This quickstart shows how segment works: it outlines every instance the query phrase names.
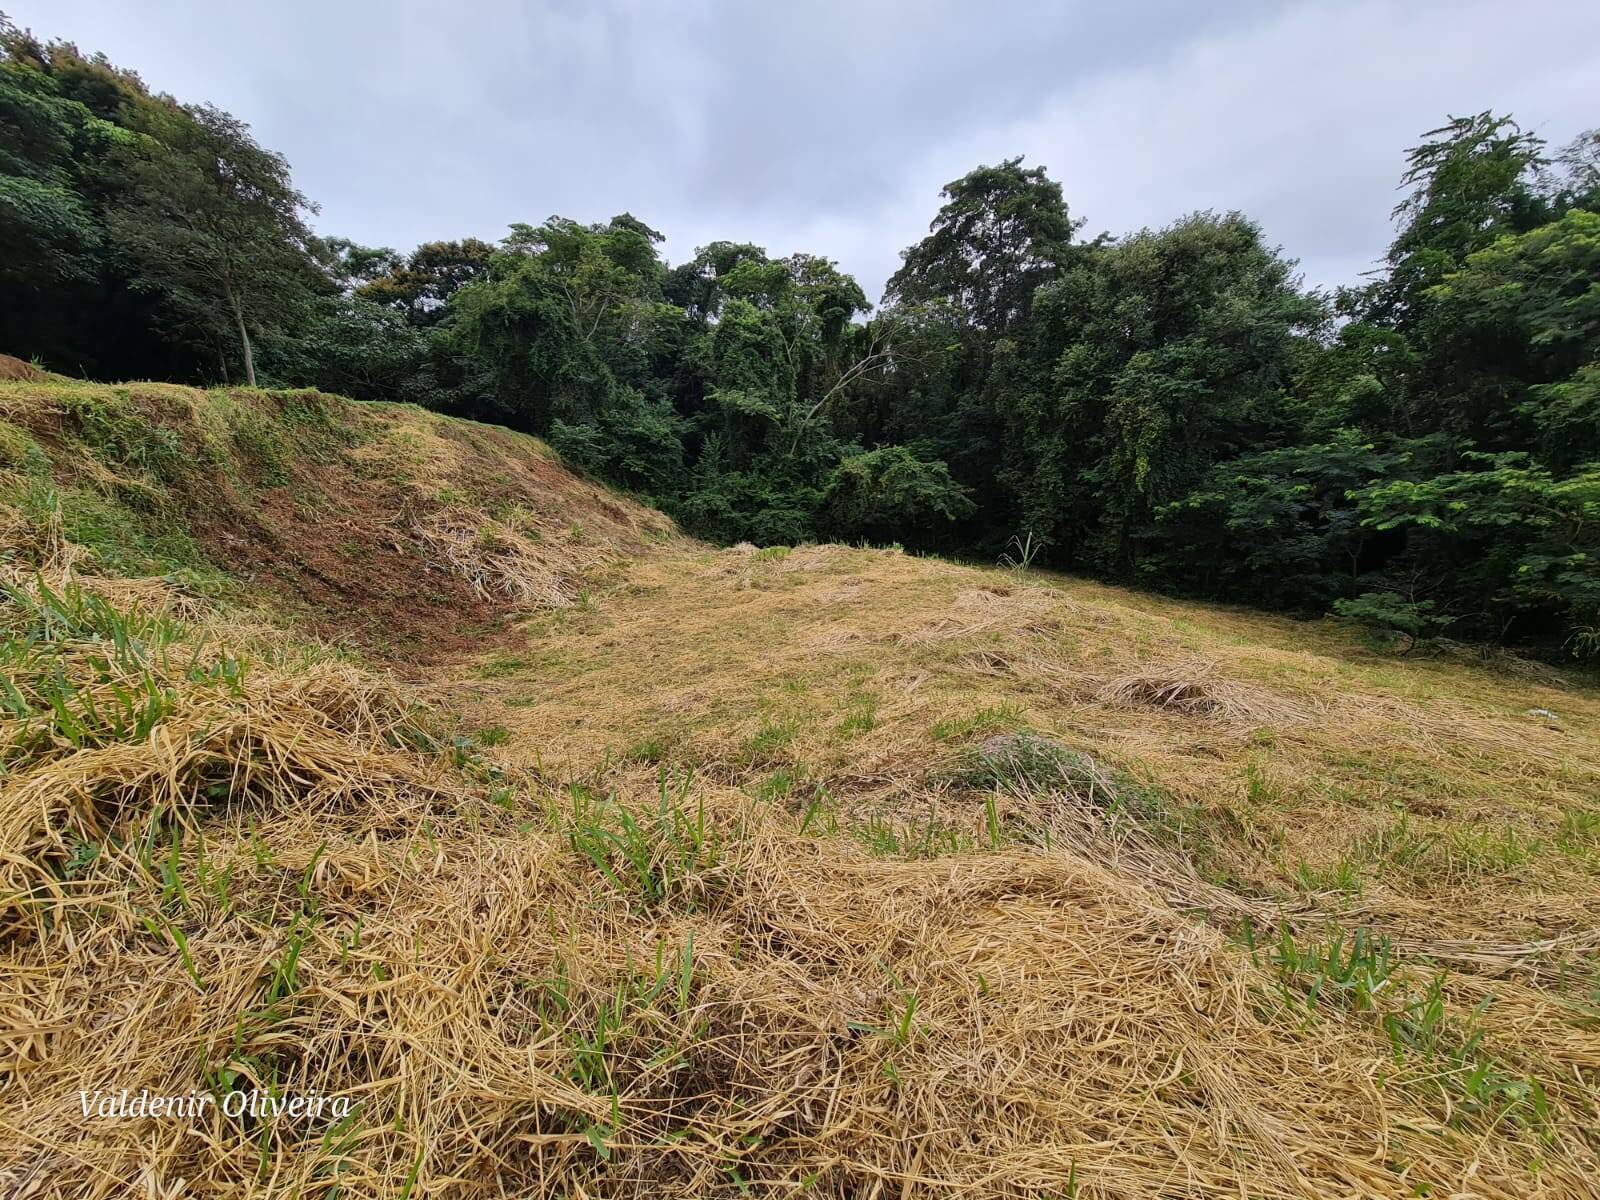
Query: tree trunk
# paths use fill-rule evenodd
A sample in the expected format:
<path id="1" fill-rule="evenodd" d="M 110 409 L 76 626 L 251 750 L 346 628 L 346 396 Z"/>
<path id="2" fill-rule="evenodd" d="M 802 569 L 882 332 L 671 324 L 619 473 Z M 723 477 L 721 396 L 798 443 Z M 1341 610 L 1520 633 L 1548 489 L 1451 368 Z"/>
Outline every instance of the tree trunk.
<path id="1" fill-rule="evenodd" d="M 243 319 L 242 312 L 237 295 L 230 290 L 229 297 L 241 343 L 247 386 L 254 388 L 256 383 L 251 342 Z"/>

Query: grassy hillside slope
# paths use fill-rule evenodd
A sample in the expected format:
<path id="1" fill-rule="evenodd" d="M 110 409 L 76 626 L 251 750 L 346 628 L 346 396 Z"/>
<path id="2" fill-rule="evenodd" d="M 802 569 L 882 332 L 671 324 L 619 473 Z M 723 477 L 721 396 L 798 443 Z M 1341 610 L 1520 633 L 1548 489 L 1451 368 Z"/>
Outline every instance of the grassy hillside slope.
<path id="1" fill-rule="evenodd" d="M 537 608 L 571 603 L 589 573 L 672 535 L 669 520 L 573 475 L 538 440 L 497 428 L 447 420 L 412 406 L 361 404 L 316 392 L 201 391 L 168 385 L 93 386 L 31 371 L 14 360 L 1 374 L 36 376 L 0 386 L 0 467 L 8 471 L 0 498 L 38 522 L 59 507 L 62 537 L 91 551 L 99 569 L 120 574 L 163 574 L 182 588 L 292 614 L 303 628 L 389 661 L 411 661 L 475 643 L 502 623 L 510 601 Z"/>
<path id="2" fill-rule="evenodd" d="M 536 440 L 411 410 L 321 396 L 21 378 L 0 385 L 0 571 L 6 584 L 0 789 L 0 1192 L 23 1195 L 572 1196 L 1593 1196 L 1600 1159 L 1600 696 L 1587 682 L 1513 660 L 1416 660 L 1376 653 L 1343 629 L 1155 599 L 1085 583 L 836 546 L 715 550 L 679 537 L 664 518 L 567 473 Z M 244 1087 L 352 1098 L 348 1118 L 86 1119 L 79 1092 L 216 1093 Z"/>

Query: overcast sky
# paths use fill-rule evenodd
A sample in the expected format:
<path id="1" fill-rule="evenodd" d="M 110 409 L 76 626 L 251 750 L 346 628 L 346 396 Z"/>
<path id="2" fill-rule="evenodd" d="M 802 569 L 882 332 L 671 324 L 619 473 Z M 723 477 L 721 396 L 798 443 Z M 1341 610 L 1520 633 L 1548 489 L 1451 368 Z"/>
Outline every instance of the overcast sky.
<path id="1" fill-rule="evenodd" d="M 1192 209 L 1243 210 L 1319 285 L 1353 281 L 1385 248 L 1404 149 L 1451 113 L 1502 109 L 1558 145 L 1600 122 L 1600 2 L 1575 0 L 1260 3 L 1242 0 L 1101 3 L 801 0 L 365 2 L 330 0 L 219 4 L 214 0 L 0 0 L 0 11 L 39 34 L 99 50 L 185 102 L 211 101 L 250 123 L 260 141 L 289 158 L 298 187 L 321 205 L 318 231 L 404 249 L 433 238 L 502 237 L 508 224 L 559 214 L 596 222 L 626 209 L 665 233 L 673 262 L 715 238 L 758 242 L 776 254 L 802 249 L 835 258 L 877 298 L 902 249 L 925 233 L 942 184 L 981 163 L 1021 154 L 1059 179 L 1086 235 L 1164 224 Z"/>

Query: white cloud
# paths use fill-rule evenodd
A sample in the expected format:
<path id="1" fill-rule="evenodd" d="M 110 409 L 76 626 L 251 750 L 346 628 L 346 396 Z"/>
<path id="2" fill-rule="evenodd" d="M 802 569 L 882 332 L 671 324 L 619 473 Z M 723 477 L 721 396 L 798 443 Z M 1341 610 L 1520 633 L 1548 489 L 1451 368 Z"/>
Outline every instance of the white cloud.
<path id="1" fill-rule="evenodd" d="M 979 164 L 1020 153 L 1050 168 L 1090 233 L 1162 225 L 1195 208 L 1242 209 L 1319 284 L 1350 281 L 1384 250 L 1405 148 L 1450 113 L 1507 109 L 1559 143 L 1595 122 L 1600 5 L 1544 0 L 1508 8 L 1479 0 L 1276 4 L 1261 0 L 979 6 L 956 0 L 826 0 L 802 6 L 715 0 L 446 4 L 312 2 L 219 6 L 197 0 L 143 6 L 94 0 L 0 0 L 18 23 L 105 52 L 186 101 L 210 100 L 250 121 L 263 143 L 287 154 L 302 189 L 322 203 L 321 229 L 400 248 L 434 237 L 501 236 L 507 223 L 560 213 L 594 221 L 626 209 L 667 233 L 674 259 L 717 237 L 827 254 L 855 273 L 873 296 L 936 211 L 940 185 Z"/>

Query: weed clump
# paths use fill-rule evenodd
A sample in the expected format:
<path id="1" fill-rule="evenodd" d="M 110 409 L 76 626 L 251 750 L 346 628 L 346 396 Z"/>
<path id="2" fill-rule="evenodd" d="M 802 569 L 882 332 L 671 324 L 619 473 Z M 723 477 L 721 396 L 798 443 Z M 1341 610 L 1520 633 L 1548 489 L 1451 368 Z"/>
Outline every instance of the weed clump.
<path id="1" fill-rule="evenodd" d="M 134 470 L 169 483 L 180 476 L 185 461 L 182 442 L 176 430 L 154 422 L 133 403 L 126 389 L 98 392 L 76 389 L 61 393 L 60 399 L 66 418 L 93 453 L 108 467 Z"/>
<path id="2" fill-rule="evenodd" d="M 1090 797 L 1103 792 L 1103 804 L 1115 798 L 1107 779 L 1090 757 L 1069 749 L 1053 739 L 1029 730 L 1020 731 L 993 735 L 963 752 L 958 761 L 956 779 L 970 786 L 1048 789 L 1060 788 L 1083 789 Z"/>
<path id="3" fill-rule="evenodd" d="M 42 458 L 42 452 L 34 441 L 25 431 L 6 421 L 0 421 L 0 468 L 31 470 L 36 462 Z"/>
<path id="4" fill-rule="evenodd" d="M 290 478 L 287 466 L 288 451 L 277 425 L 261 414 L 247 410 L 239 419 L 232 431 L 233 445 L 242 458 L 253 466 L 263 486 L 278 487 L 287 484 Z"/>

